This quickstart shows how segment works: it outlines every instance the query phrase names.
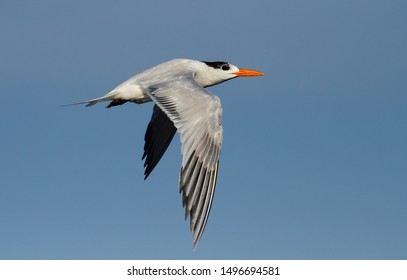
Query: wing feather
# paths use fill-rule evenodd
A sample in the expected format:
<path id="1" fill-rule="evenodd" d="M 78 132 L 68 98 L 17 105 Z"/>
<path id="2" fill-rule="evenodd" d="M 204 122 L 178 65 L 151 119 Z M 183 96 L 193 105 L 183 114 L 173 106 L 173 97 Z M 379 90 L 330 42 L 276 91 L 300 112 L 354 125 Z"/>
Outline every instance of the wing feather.
<path id="1" fill-rule="evenodd" d="M 179 189 L 182 194 L 182 204 L 185 209 L 185 218 L 190 217 L 190 228 L 193 233 L 194 247 L 196 248 L 205 228 L 211 207 L 216 183 L 219 158 L 223 135 L 222 126 L 222 111 L 219 98 L 210 93 L 196 83 L 191 75 L 185 75 L 175 80 L 157 85 L 152 88 L 146 90 L 151 98 L 168 117 L 180 133 L 183 157 L 182 166 L 180 172 Z"/>
<path id="2" fill-rule="evenodd" d="M 173 123 L 161 109 L 156 105 L 155 105 L 153 109 L 153 113 L 149 124 L 146 131 L 145 138 L 144 153 L 141 160 L 146 159 L 144 164 L 145 170 L 144 174 L 146 179 L 150 174 L 158 163 L 162 157 L 172 140 L 176 131 L 176 129 Z"/>

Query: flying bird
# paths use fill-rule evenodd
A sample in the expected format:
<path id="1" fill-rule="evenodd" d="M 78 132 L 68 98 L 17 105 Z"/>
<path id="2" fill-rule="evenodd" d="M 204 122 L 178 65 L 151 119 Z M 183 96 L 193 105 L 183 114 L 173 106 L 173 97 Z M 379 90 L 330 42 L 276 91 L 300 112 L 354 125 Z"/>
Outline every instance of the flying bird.
<path id="1" fill-rule="evenodd" d="M 237 77 L 252 76 L 264 76 L 262 72 L 247 69 L 243 69 L 229 63 L 220 61 L 210 62 L 185 59 L 175 59 L 160 64 L 130 78 L 102 97 L 81 102 L 74 104 L 85 104 L 91 106 L 103 101 L 110 101 L 107 108 L 130 102 L 139 104 L 151 101 L 155 102 L 151 119 L 148 125 L 145 137 L 144 153 L 142 157 L 145 169 L 145 179 L 149 176 L 165 152 L 177 130 L 180 134 L 180 138 L 182 145 L 181 150 L 183 157 L 179 180 L 179 191 L 182 195 L 182 204 L 185 209 L 185 219 L 190 218 L 190 229 L 193 234 L 194 248 L 196 248 L 205 228 L 212 204 L 218 171 L 219 159 L 223 136 L 222 121 L 222 110 L 219 98 L 205 89 L 206 88 Z"/>

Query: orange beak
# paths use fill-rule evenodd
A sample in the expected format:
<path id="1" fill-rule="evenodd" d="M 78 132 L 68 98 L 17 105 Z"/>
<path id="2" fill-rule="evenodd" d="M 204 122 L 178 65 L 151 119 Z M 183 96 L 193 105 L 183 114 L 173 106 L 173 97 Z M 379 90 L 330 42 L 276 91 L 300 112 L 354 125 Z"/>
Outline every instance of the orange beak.
<path id="1" fill-rule="evenodd" d="M 264 73 L 263 73 L 255 70 L 245 69 L 239 69 L 239 71 L 237 72 L 232 73 L 239 77 L 248 76 L 264 76 Z"/>

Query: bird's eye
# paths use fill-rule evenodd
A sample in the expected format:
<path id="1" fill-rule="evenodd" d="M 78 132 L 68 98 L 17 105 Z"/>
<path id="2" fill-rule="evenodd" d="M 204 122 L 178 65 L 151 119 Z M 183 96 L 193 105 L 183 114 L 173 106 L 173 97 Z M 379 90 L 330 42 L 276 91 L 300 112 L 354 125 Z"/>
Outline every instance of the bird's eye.
<path id="1" fill-rule="evenodd" d="M 222 65 L 221 69 L 225 71 L 229 70 L 230 68 L 231 67 L 227 64 L 223 64 L 225 65 Z"/>

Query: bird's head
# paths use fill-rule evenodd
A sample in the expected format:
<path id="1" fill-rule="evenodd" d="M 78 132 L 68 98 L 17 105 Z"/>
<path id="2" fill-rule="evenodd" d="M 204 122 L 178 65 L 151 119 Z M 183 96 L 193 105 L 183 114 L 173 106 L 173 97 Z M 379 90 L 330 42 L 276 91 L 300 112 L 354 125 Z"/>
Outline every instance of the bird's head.
<path id="1" fill-rule="evenodd" d="M 202 67 L 196 72 L 195 76 L 195 80 L 203 87 L 207 87 L 221 83 L 230 79 L 238 77 L 251 76 L 263 76 L 264 73 L 254 70 L 238 68 L 238 67 L 234 65 L 227 62 L 218 61 L 210 62 L 202 61 Z"/>

